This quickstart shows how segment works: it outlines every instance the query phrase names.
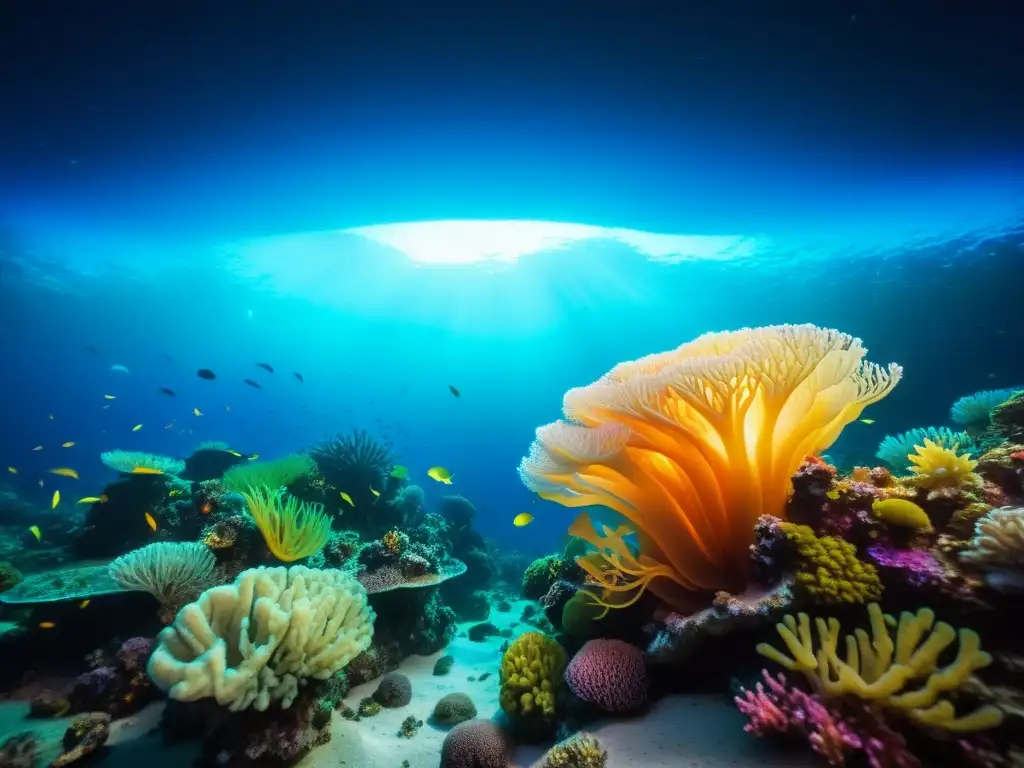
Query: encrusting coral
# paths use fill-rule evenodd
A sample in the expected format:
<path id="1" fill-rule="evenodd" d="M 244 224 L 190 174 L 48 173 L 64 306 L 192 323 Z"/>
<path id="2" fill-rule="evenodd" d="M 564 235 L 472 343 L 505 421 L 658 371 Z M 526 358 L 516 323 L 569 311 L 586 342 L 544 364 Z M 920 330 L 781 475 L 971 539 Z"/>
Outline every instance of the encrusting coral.
<path id="1" fill-rule="evenodd" d="M 975 478 L 974 470 L 978 462 L 971 459 L 968 453 L 958 454 L 958 444 L 954 444 L 950 447 L 946 447 L 925 438 L 923 445 L 915 447 L 915 452 L 907 456 L 914 485 L 929 490 L 944 488 L 958 488 Z"/>
<path id="2" fill-rule="evenodd" d="M 557 744 L 546 753 L 542 768 L 604 768 L 607 762 L 607 752 L 603 749 L 595 736 L 585 732 L 578 732 L 567 739 Z"/>
<path id="3" fill-rule="evenodd" d="M 865 407 L 885 397 L 901 379 L 900 366 L 885 368 L 863 361 L 866 351 L 859 338 L 811 325 L 786 325 L 707 334 L 674 350 L 619 364 L 595 384 L 569 391 L 564 398 L 565 421 L 541 427 L 519 473 L 525 484 L 543 498 L 572 507 L 602 505 L 622 515 L 632 525 L 597 529 L 584 513 L 569 530 L 598 549 L 577 560 L 604 592 L 598 597 L 608 608 L 630 605 L 648 588 L 669 604 L 680 605 L 692 591 L 741 591 L 746 582 L 755 520 L 762 514 L 783 515 L 792 476 L 806 455 L 825 451 Z M 640 551 L 633 552 L 624 537 L 635 531 Z"/>
<path id="4" fill-rule="evenodd" d="M 816 536 L 810 527 L 783 522 L 779 524 L 779 529 L 795 547 L 800 557 L 801 566 L 795 575 L 793 590 L 796 595 L 816 603 L 829 604 L 841 603 L 858 604 L 878 599 L 882 591 L 882 585 L 876 570 L 872 565 L 858 560 L 855 546 L 837 537 L 829 536 Z"/>
<path id="5" fill-rule="evenodd" d="M 173 624 L 160 633 L 147 669 L 154 682 L 174 700 L 193 701 L 210 696 L 233 712 L 247 708 L 265 711 L 273 700 L 285 707 L 289 707 L 298 694 L 299 684 L 307 678 L 328 680 L 371 644 L 374 612 L 367 604 L 365 590 L 349 575 L 337 570 L 316 570 L 294 565 L 290 568 L 255 568 L 242 572 L 233 584 L 211 588 L 179 612 Z"/>
<path id="6" fill-rule="evenodd" d="M 846 659 L 841 661 L 837 653 L 840 637 L 840 625 L 837 619 L 814 619 L 819 641 L 816 653 L 808 614 L 788 615 L 775 627 L 792 657 L 787 656 L 767 643 L 758 644 L 756 651 L 790 671 L 802 672 L 815 692 L 825 697 L 849 695 L 901 711 L 918 724 L 957 733 L 985 730 L 1000 725 L 1003 715 L 997 707 L 985 705 L 966 715 L 957 717 L 953 704 L 939 696 L 959 690 L 974 672 L 989 665 L 993 658 L 980 649 L 980 638 L 973 630 L 962 628 L 958 631 L 944 622 L 935 623 L 934 611 L 923 607 L 915 614 L 903 612 L 898 620 L 883 613 L 876 602 L 868 606 L 872 635 L 860 628 L 845 637 Z M 945 667 L 938 668 L 938 657 L 960 637 L 957 657 Z M 921 682 L 921 687 L 907 690 L 908 683 Z M 895 643 L 890 634 L 891 627 L 896 629 Z"/>

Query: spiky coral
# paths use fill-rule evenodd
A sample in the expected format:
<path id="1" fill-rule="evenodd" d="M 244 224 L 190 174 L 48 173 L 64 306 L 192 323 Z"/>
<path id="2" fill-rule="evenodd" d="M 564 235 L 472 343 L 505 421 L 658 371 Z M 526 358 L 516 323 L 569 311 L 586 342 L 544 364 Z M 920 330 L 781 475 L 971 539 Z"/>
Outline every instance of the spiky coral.
<path id="1" fill-rule="evenodd" d="M 851 696 L 901 711 L 918 724 L 960 733 L 989 729 L 1001 723 L 1003 715 L 997 707 L 983 706 L 968 715 L 957 717 L 953 704 L 939 696 L 959 690 L 974 672 L 989 665 L 993 658 L 980 649 L 980 637 L 972 630 L 963 628 L 958 631 L 944 622 L 935 623 L 934 612 L 924 607 L 915 614 L 903 612 L 897 625 L 896 619 L 883 613 L 876 602 L 868 606 L 872 635 L 860 629 L 845 637 L 845 661 L 839 658 L 840 625 L 837 619 L 814 619 L 819 641 L 816 653 L 808 614 L 788 615 L 776 627 L 792 658 L 766 643 L 758 644 L 757 652 L 788 670 L 802 672 L 815 691 L 826 697 Z M 959 637 L 957 657 L 948 666 L 938 669 L 938 657 Z M 896 628 L 895 642 L 890 634 L 890 628 Z M 910 683 L 922 684 L 907 691 Z"/>
<path id="2" fill-rule="evenodd" d="M 971 439 L 964 431 L 955 432 L 947 427 L 928 427 L 926 428 L 917 428 L 894 435 L 886 436 L 880 444 L 876 453 L 876 457 L 890 465 L 897 472 L 906 472 L 911 468 L 907 457 L 914 452 L 917 446 L 923 445 L 924 440 L 929 440 L 943 447 L 951 447 L 955 445 L 966 447 L 970 445 Z"/>
<path id="3" fill-rule="evenodd" d="M 866 351 L 859 339 L 834 331 L 801 324 L 707 334 L 672 351 L 620 364 L 594 384 L 567 392 L 563 407 L 566 420 L 540 428 L 519 473 L 525 484 L 542 497 L 574 508 L 601 504 L 623 515 L 636 531 L 640 552 L 633 552 L 625 541 L 631 527 L 596 529 L 584 513 L 569 530 L 598 549 L 578 561 L 603 589 L 603 603 L 620 607 L 633 603 L 648 586 L 662 599 L 678 605 L 691 591 L 742 590 L 748 574 L 748 546 L 753 543 L 754 523 L 761 514 L 783 515 L 791 477 L 806 455 L 825 450 L 868 405 L 885 397 L 900 379 L 901 369 L 893 364 L 886 369 L 863 361 Z"/>
<path id="4" fill-rule="evenodd" d="M 311 455 L 325 480 L 340 491 L 344 491 L 354 498 L 358 506 L 363 494 L 368 494 L 370 488 L 380 489 L 383 484 L 385 474 L 393 464 L 391 445 L 376 439 L 364 430 L 357 430 L 346 435 L 337 437 L 314 448 Z"/>
<path id="5" fill-rule="evenodd" d="M 329 537 L 331 528 L 331 518 L 323 512 L 322 505 L 305 503 L 291 496 L 282 499 L 282 494 L 275 489 L 265 487 L 257 488 L 249 487 L 243 494 L 250 513 L 262 533 L 268 548 L 275 557 L 284 562 L 291 562 L 313 555 L 321 550 Z"/>
<path id="6" fill-rule="evenodd" d="M 809 526 L 781 523 L 778 527 L 795 547 L 803 564 L 795 576 L 794 591 L 797 595 L 822 604 L 846 603 L 859 604 L 878 599 L 883 588 L 875 567 L 859 560 L 854 545 L 833 536 L 816 536 Z"/>
<path id="7" fill-rule="evenodd" d="M 926 439 L 922 445 L 916 447 L 915 453 L 909 455 L 908 460 L 911 464 L 910 471 L 913 476 L 912 482 L 917 486 L 929 490 L 948 488 L 958 488 L 975 479 L 974 470 L 978 462 L 971 459 L 968 453 L 958 453 L 957 443 L 948 448 Z"/>

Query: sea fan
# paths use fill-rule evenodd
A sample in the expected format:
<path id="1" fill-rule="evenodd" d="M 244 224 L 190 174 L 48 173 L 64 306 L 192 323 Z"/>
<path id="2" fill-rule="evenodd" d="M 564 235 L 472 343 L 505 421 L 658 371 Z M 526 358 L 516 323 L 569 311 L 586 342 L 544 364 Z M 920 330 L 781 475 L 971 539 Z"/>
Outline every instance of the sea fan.
<path id="1" fill-rule="evenodd" d="M 967 427 L 969 432 L 983 431 L 990 423 L 992 410 L 1007 400 L 1024 387 L 1012 387 L 1003 389 L 981 391 L 959 398 L 952 406 L 950 415 L 953 422 Z"/>

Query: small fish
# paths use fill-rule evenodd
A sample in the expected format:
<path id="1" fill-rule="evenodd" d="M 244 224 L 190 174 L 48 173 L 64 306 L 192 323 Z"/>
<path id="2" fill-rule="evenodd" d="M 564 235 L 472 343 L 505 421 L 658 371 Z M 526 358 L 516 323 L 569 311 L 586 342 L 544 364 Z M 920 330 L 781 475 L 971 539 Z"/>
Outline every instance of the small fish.
<path id="1" fill-rule="evenodd" d="M 51 509 L 54 510 L 56 509 L 60 502 L 60 494 L 59 490 L 55 490 L 52 496 L 51 505 Z M 39 482 L 42 483 L 42 481 Z"/>
<path id="2" fill-rule="evenodd" d="M 114 372 L 123 373 L 127 374 L 131 372 L 129 370 L 126 366 L 119 364 L 115 364 L 110 367 L 110 371 Z"/>
<path id="3" fill-rule="evenodd" d="M 162 394 L 173 397 L 177 397 L 175 391 L 169 388 L 165 387 L 159 387 L 157 391 Z"/>
<path id="4" fill-rule="evenodd" d="M 197 376 L 202 379 L 207 380 L 215 380 L 217 377 L 215 373 L 212 370 L 203 368 L 197 371 Z"/>
<path id="5" fill-rule="evenodd" d="M 142 422 L 139 424 L 135 425 L 132 429 L 133 433 L 134 432 L 140 431 L 143 426 Z"/>
<path id="6" fill-rule="evenodd" d="M 261 368 L 272 374 L 275 372 L 272 366 L 266 363 L 255 363 L 256 366 Z"/>
<path id="7" fill-rule="evenodd" d="M 244 383 L 250 386 L 258 389 L 262 389 L 262 387 L 259 383 L 247 378 L 243 379 Z"/>
<path id="8" fill-rule="evenodd" d="M 88 607 L 90 605 L 91 601 L 90 599 L 85 599 L 81 601 L 79 605 L 79 609 L 84 609 Z"/>
<path id="9" fill-rule="evenodd" d="M 115 400 L 117 396 L 109 394 L 104 394 L 104 398 L 108 400 Z"/>
<path id="10" fill-rule="evenodd" d="M 380 492 L 374 489 L 370 485 L 370 492 L 376 497 L 380 497 Z"/>
<path id="11" fill-rule="evenodd" d="M 38 482 L 38 486 L 41 488 L 44 488 L 45 486 L 44 482 L 41 478 Z"/>
<path id="12" fill-rule="evenodd" d="M 171 423 L 166 424 L 164 428 L 165 430 L 169 430 L 173 429 L 175 425 L 174 421 L 169 422 Z"/>
<path id="13" fill-rule="evenodd" d="M 158 526 L 156 520 L 150 512 L 146 512 L 144 516 L 147 524 L 151 529 L 151 530 L 155 532 Z"/>
<path id="14" fill-rule="evenodd" d="M 99 497 L 91 496 L 84 497 L 78 500 L 76 504 L 87 504 L 104 503 L 108 498 L 104 495 Z"/>
<path id="15" fill-rule="evenodd" d="M 345 501 L 351 506 L 354 507 L 354 503 L 350 495 L 345 492 L 340 492 L 340 497 Z"/>
<path id="16" fill-rule="evenodd" d="M 446 468 L 439 466 L 428 468 L 427 475 L 432 479 L 445 485 L 451 485 L 453 476 Z"/>
<path id="17" fill-rule="evenodd" d="M 193 412 L 194 416 L 199 417 L 203 416 L 203 413 L 197 408 L 193 408 Z"/>
<path id="18" fill-rule="evenodd" d="M 526 511 L 515 516 L 512 522 L 515 527 L 523 527 L 529 525 L 534 520 L 534 516 Z"/>
<path id="19" fill-rule="evenodd" d="M 65 467 L 62 467 L 49 470 L 49 473 L 73 479 L 79 479 L 78 473 L 73 469 Z"/>
<path id="20" fill-rule="evenodd" d="M 37 541 L 41 541 L 41 531 L 37 525 L 31 525 L 28 529 L 31 534 L 35 537 Z"/>
<path id="21" fill-rule="evenodd" d="M 42 629 L 52 629 L 56 627 L 55 623 L 51 621 L 43 621 L 38 624 L 38 627 Z"/>
<path id="22" fill-rule="evenodd" d="M 103 407 L 100 408 L 104 410 L 111 408 L 109 404 L 101 406 Z"/>
<path id="23" fill-rule="evenodd" d="M 43 445 L 38 445 L 32 449 L 35 452 L 41 451 L 44 449 Z"/>
<path id="24" fill-rule="evenodd" d="M 866 419 L 861 419 L 860 422 L 867 425 L 871 425 L 875 423 L 875 419 L 870 419 L 864 418 Z"/>
<path id="25" fill-rule="evenodd" d="M 85 345 L 84 348 L 86 350 L 93 354 L 99 355 L 101 353 L 94 347 L 89 345 Z"/>
<path id="26" fill-rule="evenodd" d="M 298 372 L 294 372 L 293 374 L 296 379 L 301 383 L 305 382 L 304 381 L 304 378 L 302 374 Z"/>
<path id="27" fill-rule="evenodd" d="M 241 453 L 231 449 L 228 449 L 226 452 L 233 456 L 240 458 L 243 458 L 243 455 Z"/>
<path id="28" fill-rule="evenodd" d="M 250 455 L 246 458 L 249 460 L 256 460 L 260 458 L 260 454 L 256 453 Z"/>
<path id="29" fill-rule="evenodd" d="M 66 441 L 60 446 L 63 448 L 70 448 L 75 446 L 77 444 L 73 441 Z"/>
<path id="30" fill-rule="evenodd" d="M 458 388 L 453 385 L 449 384 L 448 388 L 452 395 L 457 398 L 461 397 L 461 394 Z"/>
<path id="31" fill-rule="evenodd" d="M 200 513 L 204 515 L 210 514 L 213 510 L 213 504 L 208 501 L 203 503 L 199 509 Z"/>
<path id="32" fill-rule="evenodd" d="M 8 466 L 7 469 L 8 472 L 13 475 L 17 475 L 18 474 L 18 470 L 14 467 L 12 466 Z"/>
<path id="33" fill-rule="evenodd" d="M 150 467 L 142 466 L 137 466 L 132 469 L 132 474 L 149 475 L 162 475 L 165 473 L 158 469 Z"/>
<path id="34" fill-rule="evenodd" d="M 391 477 L 397 479 L 404 479 L 408 477 L 408 468 L 402 465 L 395 465 L 392 470 L 390 474 Z"/>

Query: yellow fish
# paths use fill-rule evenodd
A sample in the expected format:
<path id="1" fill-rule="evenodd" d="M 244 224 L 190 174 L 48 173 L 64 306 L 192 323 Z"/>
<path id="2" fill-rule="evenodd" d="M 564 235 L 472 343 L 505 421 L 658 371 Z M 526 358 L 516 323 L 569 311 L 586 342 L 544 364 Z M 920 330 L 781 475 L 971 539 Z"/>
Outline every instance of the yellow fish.
<path id="1" fill-rule="evenodd" d="M 41 541 L 41 531 L 38 526 L 32 524 L 28 529 L 37 540 L 37 541 Z"/>
<path id="2" fill-rule="evenodd" d="M 862 424 L 870 425 L 874 424 L 876 420 L 872 419 L 865 418 L 860 420 Z"/>
<path id="3" fill-rule="evenodd" d="M 164 473 L 160 470 L 155 468 L 142 466 L 132 468 L 132 474 L 155 475 L 163 475 Z"/>
<path id="4" fill-rule="evenodd" d="M 76 504 L 86 504 L 103 503 L 106 498 L 102 497 L 87 496 L 89 497 L 84 497 L 78 500 Z"/>
<path id="5" fill-rule="evenodd" d="M 517 527 L 523 527 L 529 524 L 534 520 L 534 516 L 526 511 L 515 516 L 513 520 L 513 525 Z"/>
<path id="6" fill-rule="evenodd" d="M 80 610 L 81 609 L 85 609 L 91 603 L 91 599 L 85 599 L 84 601 L 83 599 L 79 605 Z"/>
<path id="7" fill-rule="evenodd" d="M 203 416 L 202 412 L 197 408 L 193 408 L 193 414 L 198 417 Z"/>
<path id="8" fill-rule="evenodd" d="M 260 458 L 260 454 L 252 454 L 246 458 L 248 458 L 248 460 L 256 460 Z"/>
<path id="9" fill-rule="evenodd" d="M 108 394 L 104 394 L 104 398 L 108 400 L 115 400 L 116 396 Z"/>
<path id="10" fill-rule="evenodd" d="M 340 492 L 340 497 L 345 501 L 351 506 L 354 507 L 354 503 L 350 495 L 345 492 Z"/>
<path id="11" fill-rule="evenodd" d="M 60 502 L 60 495 L 59 490 L 55 490 L 52 497 L 51 505 L 51 509 L 54 511 Z"/>
<path id="12" fill-rule="evenodd" d="M 63 443 L 61 447 L 66 448 L 70 448 L 75 446 L 77 444 L 73 441 L 68 441 Z"/>
<path id="13" fill-rule="evenodd" d="M 43 449 L 43 445 L 38 445 L 32 449 L 35 452 L 42 451 Z"/>
<path id="14" fill-rule="evenodd" d="M 148 526 L 149 526 L 154 533 L 157 529 L 157 521 L 149 512 L 145 512 L 145 519 Z"/>
<path id="15" fill-rule="evenodd" d="M 370 488 L 371 493 L 376 497 L 380 497 L 380 492 L 372 488 L 372 485 Z"/>
<path id="16" fill-rule="evenodd" d="M 140 423 L 140 424 L 135 425 L 132 429 L 133 432 L 136 432 L 140 430 L 143 426 L 144 425 Z"/>
<path id="17" fill-rule="evenodd" d="M 453 476 L 446 468 L 439 466 L 428 468 L 427 475 L 432 479 L 445 485 L 451 485 Z"/>
<path id="18" fill-rule="evenodd" d="M 241 458 L 243 457 L 241 453 L 234 450 L 228 450 L 226 452 L 233 456 Z"/>
<path id="19" fill-rule="evenodd" d="M 43 621 L 38 624 L 38 627 L 42 629 L 52 629 L 57 625 L 51 621 Z"/>
<path id="20" fill-rule="evenodd" d="M 65 467 L 58 468 L 49 470 L 49 473 L 78 480 L 79 478 L 78 473 L 73 469 Z"/>
<path id="21" fill-rule="evenodd" d="M 7 470 L 10 474 L 16 475 L 18 474 L 18 470 L 14 467 L 13 466 L 9 466 L 8 465 Z"/>

